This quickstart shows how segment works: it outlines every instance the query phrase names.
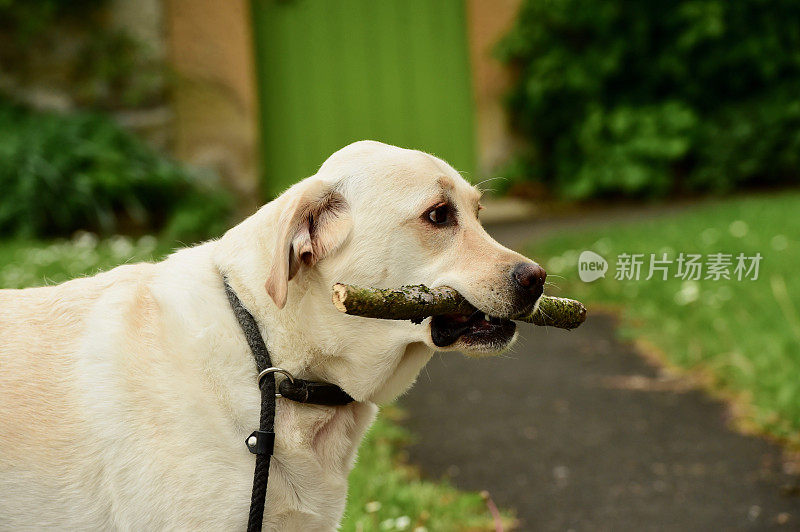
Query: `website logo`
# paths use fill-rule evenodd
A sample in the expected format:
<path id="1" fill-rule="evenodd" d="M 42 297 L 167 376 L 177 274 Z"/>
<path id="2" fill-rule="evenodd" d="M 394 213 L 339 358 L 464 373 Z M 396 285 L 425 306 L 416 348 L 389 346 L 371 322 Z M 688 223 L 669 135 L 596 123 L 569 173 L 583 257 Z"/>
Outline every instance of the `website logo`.
<path id="1" fill-rule="evenodd" d="M 585 250 L 580 254 L 578 262 L 578 272 L 580 279 L 584 282 L 592 282 L 602 277 L 604 277 L 608 269 L 608 263 L 601 255 L 589 250 Z"/>

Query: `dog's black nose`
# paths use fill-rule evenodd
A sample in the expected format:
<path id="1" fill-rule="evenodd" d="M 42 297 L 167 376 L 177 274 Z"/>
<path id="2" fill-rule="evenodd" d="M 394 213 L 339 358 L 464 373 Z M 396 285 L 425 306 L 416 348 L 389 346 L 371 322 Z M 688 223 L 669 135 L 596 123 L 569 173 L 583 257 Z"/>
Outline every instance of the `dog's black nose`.
<path id="1" fill-rule="evenodd" d="M 517 287 L 521 291 L 531 295 L 534 301 L 538 299 L 542 294 L 547 273 L 537 263 L 518 263 L 514 268 L 512 276 Z"/>

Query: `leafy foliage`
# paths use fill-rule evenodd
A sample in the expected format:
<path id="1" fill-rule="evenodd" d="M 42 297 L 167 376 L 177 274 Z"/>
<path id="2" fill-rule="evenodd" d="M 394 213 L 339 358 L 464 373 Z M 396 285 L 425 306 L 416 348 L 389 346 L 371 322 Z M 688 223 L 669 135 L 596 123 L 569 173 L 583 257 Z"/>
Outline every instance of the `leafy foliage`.
<path id="1" fill-rule="evenodd" d="M 126 29 L 117 27 L 110 21 L 108 0 L 0 0 L 0 73 L 4 78 L 5 88 L 19 86 L 16 91 L 24 95 L 27 86 L 69 97 L 70 101 L 84 107 L 111 109 L 123 107 L 141 107 L 160 103 L 163 99 L 166 80 L 164 66 L 153 53 L 151 45 L 140 41 Z"/>
<path id="2" fill-rule="evenodd" d="M 74 16 L 81 16 L 96 9 L 107 2 L 107 0 L 0 0 L 0 29 L 9 34 L 21 44 L 29 44 L 35 38 L 40 37 L 47 27 L 59 18 Z"/>
<path id="3" fill-rule="evenodd" d="M 0 183 L 3 194 L 0 203 L 0 235 L 42 236 L 63 235 L 82 229 L 106 233 L 121 231 L 139 232 L 167 227 L 176 237 L 191 239 L 217 234 L 227 225 L 231 207 L 230 198 L 222 192 L 204 188 L 184 167 L 157 154 L 135 137 L 104 116 L 91 113 L 64 114 L 36 112 L 0 101 Z"/>
<path id="4" fill-rule="evenodd" d="M 622 0 L 525 0 L 515 26 L 499 45 L 500 55 L 518 69 L 518 79 L 508 99 L 517 128 L 531 140 L 532 151 L 524 156 L 524 171 L 564 195 L 577 198 L 608 194 L 647 196 L 698 190 L 723 191 L 742 186 L 796 182 L 798 175 L 798 122 L 800 111 L 800 4 L 789 0 L 761 1 L 694 0 L 637 2 Z"/>

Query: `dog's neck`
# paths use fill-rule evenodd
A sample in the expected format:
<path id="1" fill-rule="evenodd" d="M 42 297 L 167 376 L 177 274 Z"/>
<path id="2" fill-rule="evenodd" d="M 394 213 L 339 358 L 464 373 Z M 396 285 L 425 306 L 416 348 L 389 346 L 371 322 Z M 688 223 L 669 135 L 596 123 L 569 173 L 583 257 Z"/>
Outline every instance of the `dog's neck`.
<path id="1" fill-rule="evenodd" d="M 290 305 L 280 311 L 268 296 L 264 288 L 272 258 L 272 247 L 277 229 L 275 219 L 280 206 L 273 201 L 228 231 L 220 240 L 214 243 L 213 263 L 220 276 L 225 278 L 244 306 L 254 317 L 270 350 L 274 365 L 278 365 L 299 376 L 308 377 L 307 359 L 310 354 L 303 354 L 313 348 L 311 339 L 306 335 L 308 327 L 291 327 L 299 319 L 296 306 Z"/>
<path id="2" fill-rule="evenodd" d="M 286 305 L 279 310 L 264 288 L 273 256 L 272 252 L 277 232 L 276 221 L 282 205 L 273 201 L 230 230 L 218 241 L 214 243 L 213 262 L 218 271 L 224 275 L 245 306 L 255 318 L 273 358 L 273 363 L 303 378 L 325 381 L 338 385 L 358 401 L 388 402 L 410 387 L 418 373 L 433 353 L 432 349 L 417 341 L 419 325 L 386 320 L 372 320 L 366 329 L 363 321 L 340 314 L 330 302 L 330 287 L 319 280 L 317 270 L 303 268 L 290 283 Z"/>

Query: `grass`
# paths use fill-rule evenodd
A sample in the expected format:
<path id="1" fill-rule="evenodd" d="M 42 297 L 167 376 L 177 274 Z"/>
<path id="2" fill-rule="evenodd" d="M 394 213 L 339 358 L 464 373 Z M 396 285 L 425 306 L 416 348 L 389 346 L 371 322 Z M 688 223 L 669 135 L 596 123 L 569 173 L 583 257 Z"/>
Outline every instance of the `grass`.
<path id="1" fill-rule="evenodd" d="M 154 260 L 165 255 L 175 246 L 147 235 L 136 240 L 122 236 L 99 240 L 91 233 L 79 233 L 71 240 L 42 241 L 38 240 L 13 240 L 0 242 L 0 288 L 19 288 L 57 284 L 76 277 L 96 274 L 100 271 L 108 270 L 120 264 Z"/>
<path id="2" fill-rule="evenodd" d="M 800 447 L 800 277 L 797 270 L 800 263 L 800 194 L 796 193 L 726 200 L 703 205 L 670 217 L 632 224 L 615 224 L 589 230 L 560 234 L 531 246 L 528 253 L 545 265 L 550 278 L 559 288 L 550 287 L 549 293 L 582 299 L 591 308 L 610 304 L 620 309 L 620 332 L 623 337 L 640 341 L 642 345 L 652 346 L 665 363 L 694 372 L 718 394 L 733 400 L 742 427 L 774 436 L 794 447 Z M 681 253 L 727 253 L 763 256 L 757 280 L 684 280 L 674 276 L 678 268 L 673 262 L 667 281 L 658 276 L 646 281 L 650 254 L 674 260 Z M 610 262 L 606 277 L 588 284 L 578 280 L 578 255 L 585 250 L 593 250 Z M 621 254 L 645 253 L 641 280 L 615 280 L 617 256 Z"/>
<path id="3" fill-rule="evenodd" d="M 486 504 L 479 494 L 461 492 L 446 484 L 422 480 L 416 470 L 403 462 L 403 449 L 412 437 L 398 423 L 401 412 L 395 407 L 386 407 L 360 447 L 358 464 L 350 476 L 348 504 L 341 529 L 348 531 L 430 531 L 494 530 Z M 99 240 L 91 234 L 83 233 L 70 240 L 51 241 L 19 240 L 0 242 L 0 288 L 18 288 L 59 283 L 78 276 L 91 275 L 123 263 L 158 259 L 179 245 L 147 236 L 137 239 L 122 237 Z M 504 514 L 506 525 L 512 524 L 509 515 Z"/>
<path id="4" fill-rule="evenodd" d="M 402 450 L 411 440 L 411 435 L 398 422 L 403 413 L 396 406 L 384 407 L 360 448 L 358 464 L 350 475 L 349 502 L 341 529 L 347 531 L 393 531 L 397 530 L 432 531 L 482 531 L 495 530 L 485 502 L 480 494 L 460 491 L 446 483 L 422 480 L 417 469 L 405 463 Z M 512 527 L 513 517 L 507 512 L 503 512 L 503 521 L 507 531 Z"/>

